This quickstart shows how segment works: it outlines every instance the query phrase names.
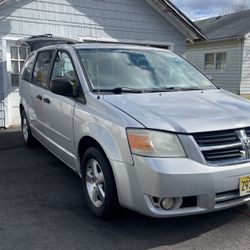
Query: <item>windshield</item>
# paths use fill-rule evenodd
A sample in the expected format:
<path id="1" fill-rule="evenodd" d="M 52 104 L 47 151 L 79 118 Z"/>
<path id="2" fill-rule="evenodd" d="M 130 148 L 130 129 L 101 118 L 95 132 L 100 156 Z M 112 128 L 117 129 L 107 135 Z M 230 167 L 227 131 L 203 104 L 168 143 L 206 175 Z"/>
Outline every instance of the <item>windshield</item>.
<path id="1" fill-rule="evenodd" d="M 188 89 L 210 89 L 215 87 L 206 77 L 184 59 L 167 50 L 147 49 L 79 49 L 78 52 L 88 76 L 94 90 L 113 90 L 117 88 L 126 89 L 146 90 L 175 89 L 181 90 Z"/>

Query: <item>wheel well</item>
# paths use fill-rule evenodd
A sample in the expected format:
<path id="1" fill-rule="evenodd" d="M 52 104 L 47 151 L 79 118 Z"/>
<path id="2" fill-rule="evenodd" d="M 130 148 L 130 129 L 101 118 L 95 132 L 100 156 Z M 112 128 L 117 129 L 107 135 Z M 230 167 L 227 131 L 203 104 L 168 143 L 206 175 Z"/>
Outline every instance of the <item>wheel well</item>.
<path id="1" fill-rule="evenodd" d="M 102 147 L 96 140 L 89 136 L 84 136 L 86 137 L 81 138 L 78 148 L 78 153 L 80 160 L 80 173 L 82 176 L 82 159 L 84 155 L 88 148 L 93 147 L 97 148 L 103 155 L 107 160 L 109 164 L 110 169 L 112 174 L 112 177 L 114 181 L 115 189 L 115 199 L 118 205 L 119 202 L 116 178 L 115 177 L 114 172 L 111 165 L 109 160 L 103 148 Z"/>
<path id="2" fill-rule="evenodd" d="M 86 136 L 87 137 L 83 137 L 80 141 L 78 148 L 78 153 L 80 160 L 81 163 L 82 161 L 82 159 L 84 154 L 88 148 L 93 147 L 98 148 L 103 154 L 106 158 L 108 161 L 108 158 L 106 154 L 100 144 L 94 139 L 92 137 Z"/>

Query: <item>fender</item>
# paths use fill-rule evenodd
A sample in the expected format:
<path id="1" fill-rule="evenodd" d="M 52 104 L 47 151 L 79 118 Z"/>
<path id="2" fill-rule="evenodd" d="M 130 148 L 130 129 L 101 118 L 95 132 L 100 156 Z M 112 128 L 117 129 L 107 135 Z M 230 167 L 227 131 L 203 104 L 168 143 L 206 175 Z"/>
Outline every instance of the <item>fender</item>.
<path id="1" fill-rule="evenodd" d="M 111 161 L 125 162 L 133 166 L 133 160 L 128 143 L 124 143 L 124 138 L 128 137 L 126 136 L 126 130 L 118 125 L 113 124 L 109 123 L 110 127 L 112 124 L 112 134 L 106 127 L 109 122 L 105 121 L 105 126 L 102 125 L 102 123 L 91 122 L 79 125 L 80 124 L 75 124 L 76 128 L 75 129 L 75 151 L 78 152 L 78 148 L 81 140 L 85 137 L 90 137 L 96 141 L 100 145 L 104 151 L 107 157 Z M 80 169 L 80 158 L 78 161 L 78 169 Z M 78 157 L 79 159 L 79 154 Z"/>

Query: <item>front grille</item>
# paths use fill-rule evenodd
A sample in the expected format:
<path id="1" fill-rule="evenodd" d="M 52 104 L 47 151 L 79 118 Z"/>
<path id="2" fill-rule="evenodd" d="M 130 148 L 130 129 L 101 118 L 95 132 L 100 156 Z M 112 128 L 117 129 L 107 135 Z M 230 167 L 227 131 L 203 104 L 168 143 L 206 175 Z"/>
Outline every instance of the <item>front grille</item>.
<path id="1" fill-rule="evenodd" d="M 195 139 L 200 147 L 205 147 L 209 146 L 222 145 L 230 144 L 240 142 L 239 138 L 237 136 L 236 132 L 233 130 L 225 130 L 227 131 L 223 131 L 207 132 L 194 134 Z"/>
<path id="2" fill-rule="evenodd" d="M 215 199 L 215 203 L 220 203 L 232 200 L 234 200 L 240 197 L 239 190 L 238 189 L 234 190 L 220 193 L 217 193 Z"/>
<path id="3" fill-rule="evenodd" d="M 245 131 L 247 136 L 250 137 L 250 128 L 246 128 Z"/>
<path id="4" fill-rule="evenodd" d="M 240 158 L 242 157 L 241 150 L 242 152 L 242 147 L 240 146 L 236 146 L 229 149 L 217 150 L 203 151 L 203 154 L 205 158 L 207 161 L 211 161 L 226 160 L 236 158 Z"/>
<path id="5" fill-rule="evenodd" d="M 237 130 L 225 130 L 221 131 L 205 132 L 192 134 L 197 143 L 202 153 L 208 164 L 224 165 L 229 164 L 233 164 L 247 160 L 243 153 L 243 149 L 241 141 L 237 134 Z M 250 128 L 246 128 L 246 135 L 248 132 L 250 137 Z"/>
<path id="6" fill-rule="evenodd" d="M 215 199 L 215 203 L 218 204 L 222 204 L 228 202 L 232 202 L 236 201 L 240 199 L 245 200 L 250 198 L 250 195 L 244 196 L 241 197 L 239 191 L 239 189 L 234 190 L 220 193 L 217 193 Z"/>

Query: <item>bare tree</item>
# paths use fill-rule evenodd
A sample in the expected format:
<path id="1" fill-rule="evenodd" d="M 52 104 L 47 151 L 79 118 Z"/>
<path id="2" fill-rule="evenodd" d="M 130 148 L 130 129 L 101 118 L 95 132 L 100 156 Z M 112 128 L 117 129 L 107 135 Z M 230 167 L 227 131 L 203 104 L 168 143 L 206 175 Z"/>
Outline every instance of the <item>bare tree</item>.
<path id="1" fill-rule="evenodd" d="M 249 8 L 249 6 L 246 1 L 242 1 L 242 2 L 237 3 L 223 9 L 221 9 L 220 14 L 223 15 L 230 14 L 246 10 L 250 9 Z"/>

